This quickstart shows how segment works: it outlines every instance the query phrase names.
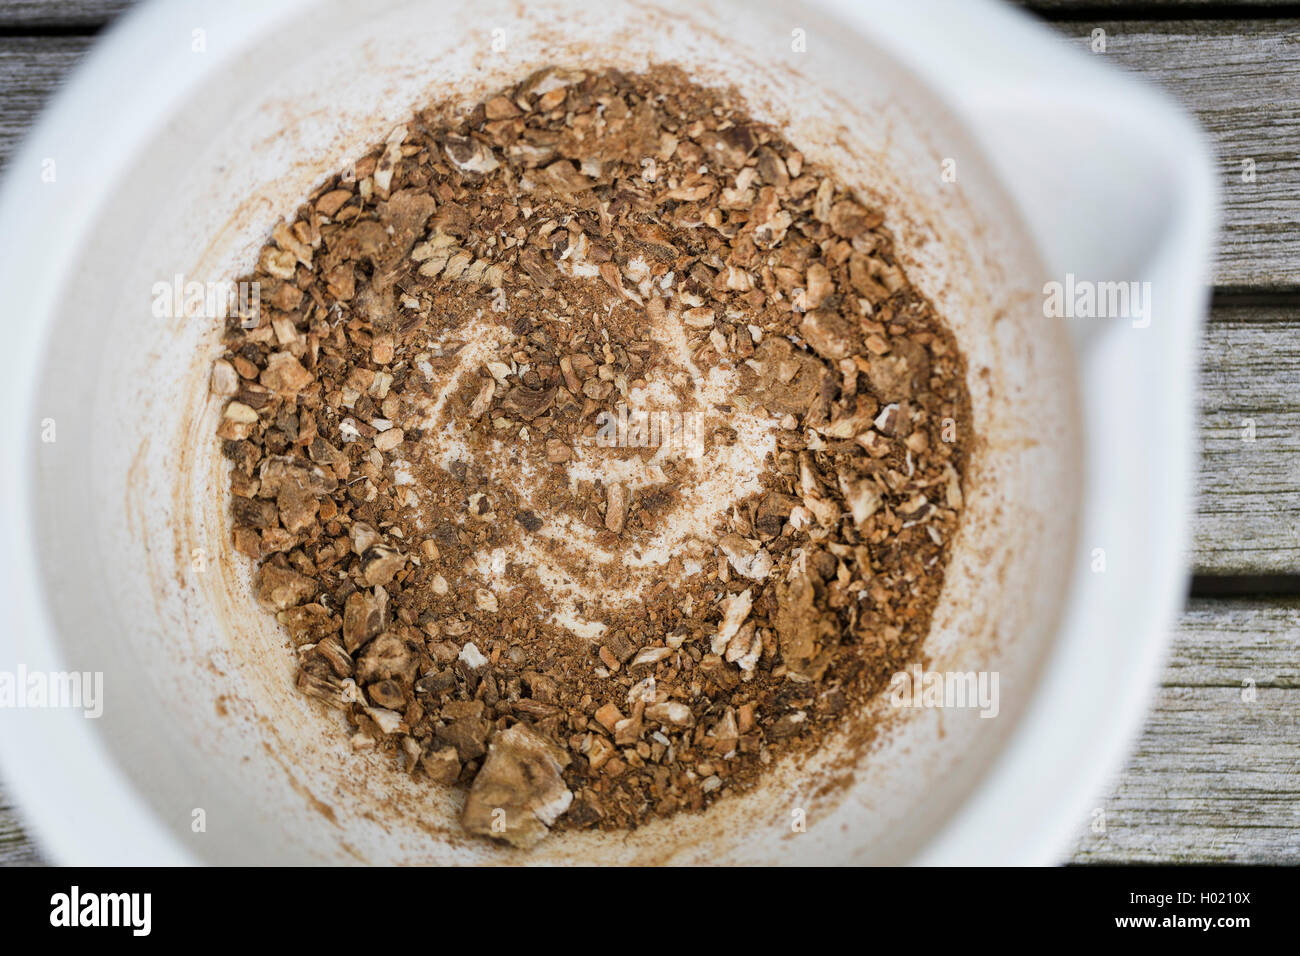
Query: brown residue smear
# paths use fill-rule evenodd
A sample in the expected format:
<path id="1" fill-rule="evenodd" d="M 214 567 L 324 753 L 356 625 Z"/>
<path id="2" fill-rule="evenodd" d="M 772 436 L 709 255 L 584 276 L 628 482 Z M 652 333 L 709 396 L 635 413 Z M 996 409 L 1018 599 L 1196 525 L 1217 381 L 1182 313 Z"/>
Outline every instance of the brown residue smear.
<path id="1" fill-rule="evenodd" d="M 848 727 L 855 755 L 875 738 L 866 706 L 925 640 L 960 517 L 970 434 L 964 362 L 949 330 L 900 269 L 884 211 L 865 205 L 773 130 L 751 120 L 735 94 L 699 88 L 673 69 L 639 75 L 543 70 L 462 115 L 441 104 L 419 113 L 348 170 L 327 180 L 264 249 L 252 279 L 262 286 L 261 314 L 231 319 L 211 383 L 226 404 L 218 434 L 231 461 L 233 545 L 258 563 L 257 598 L 287 629 L 299 657 L 298 689 L 337 709 L 350 722 L 354 749 L 388 751 L 430 785 L 467 788 L 467 830 L 522 847 L 554 828 L 630 828 L 751 788 L 778 757 L 808 755 Z"/>
<path id="2" fill-rule="evenodd" d="M 308 805 L 335 826 L 340 826 L 334 810 L 331 806 L 318 798 L 303 784 L 295 777 L 290 769 L 280 757 L 276 750 L 268 743 L 263 742 L 263 746 L 267 753 L 282 769 L 292 789 L 307 801 Z"/>

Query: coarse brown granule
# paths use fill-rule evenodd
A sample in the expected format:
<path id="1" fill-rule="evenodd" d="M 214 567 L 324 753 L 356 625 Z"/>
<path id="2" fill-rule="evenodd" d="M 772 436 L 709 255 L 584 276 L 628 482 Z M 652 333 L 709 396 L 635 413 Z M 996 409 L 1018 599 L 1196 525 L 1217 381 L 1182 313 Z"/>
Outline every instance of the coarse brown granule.
<path id="1" fill-rule="evenodd" d="M 636 75 L 545 69 L 463 114 L 443 105 L 420 112 L 349 170 L 328 180 L 263 249 L 253 279 L 263 288 L 261 313 L 229 321 L 212 389 L 228 400 L 218 432 L 230 461 L 234 547 L 259 563 L 256 596 L 285 626 L 299 654 L 298 688 L 346 715 L 355 749 L 392 751 L 410 773 L 468 790 L 463 820 L 469 830 L 526 847 L 554 828 L 628 828 L 748 788 L 780 754 L 813 749 L 917 655 L 928 630 L 962 505 L 970 410 L 963 359 L 950 332 L 900 269 L 883 213 L 858 200 L 769 128 L 749 119 L 737 95 L 699 88 L 674 68 Z"/>

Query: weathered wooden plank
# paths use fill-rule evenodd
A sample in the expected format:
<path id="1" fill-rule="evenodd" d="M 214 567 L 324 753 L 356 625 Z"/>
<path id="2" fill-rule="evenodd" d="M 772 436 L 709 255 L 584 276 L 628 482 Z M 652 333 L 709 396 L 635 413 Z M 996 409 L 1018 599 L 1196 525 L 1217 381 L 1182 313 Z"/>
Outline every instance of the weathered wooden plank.
<path id="1" fill-rule="evenodd" d="M 11 806 L 2 782 L 0 782 L 0 867 L 32 865 L 39 865 L 45 862 L 39 850 L 23 829 L 20 819 L 15 809 Z"/>
<path id="2" fill-rule="evenodd" d="M 110 22 L 132 5 L 133 0 L 0 0 L 0 29 L 19 29 L 36 32 L 42 29 L 67 29 L 71 28 L 96 29 Z"/>
<path id="3" fill-rule="evenodd" d="M 1300 306 L 1290 307 L 1216 306 L 1202 345 L 1198 425 L 1201 456 L 1192 531 L 1191 563 L 1198 574 L 1300 573 Z"/>
<path id="4" fill-rule="evenodd" d="M 56 37 L 14 37 L 0 38 L 0 170 L 5 167 L 18 142 L 32 124 L 50 96 L 93 42 L 90 37 L 60 36 Z"/>
<path id="5" fill-rule="evenodd" d="M 1080 836 L 1070 862 L 1149 862 L 1300 863 L 1300 599 L 1278 600 L 1192 600 L 1182 619 L 1154 706 L 1133 756 L 1111 791 L 1088 820 L 1080 821 Z"/>
<path id="6" fill-rule="evenodd" d="M 1088 46 L 1093 29 L 1105 30 L 1105 52 L 1093 54 L 1145 76 L 1192 110 L 1207 133 L 1217 155 L 1224 223 L 1213 279 L 1221 287 L 1268 289 L 1300 288 L 1300 99 L 1300 33 L 1294 20 L 1220 21 L 1061 23 L 1056 28 Z"/>

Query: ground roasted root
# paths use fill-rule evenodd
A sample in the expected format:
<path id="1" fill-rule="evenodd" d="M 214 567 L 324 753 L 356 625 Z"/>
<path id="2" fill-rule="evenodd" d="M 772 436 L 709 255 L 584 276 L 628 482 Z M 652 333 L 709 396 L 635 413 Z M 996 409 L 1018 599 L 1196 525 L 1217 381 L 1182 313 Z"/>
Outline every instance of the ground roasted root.
<path id="1" fill-rule="evenodd" d="M 555 827 L 631 827 L 748 788 L 778 755 L 813 749 L 920 650 L 958 525 L 969 422 L 964 365 L 951 336 L 899 267 L 883 212 L 851 195 L 729 96 L 690 85 L 680 73 L 662 68 L 642 76 L 545 70 L 463 114 L 441 106 L 420 113 L 349 170 L 329 180 L 263 250 L 254 276 L 263 291 L 259 316 L 232 319 L 211 381 L 226 403 L 218 433 L 231 462 L 233 545 L 258 563 L 257 597 L 285 625 L 299 656 L 298 688 L 346 716 L 355 749 L 389 751 L 414 776 L 467 790 L 463 822 L 470 831 L 526 847 Z"/>

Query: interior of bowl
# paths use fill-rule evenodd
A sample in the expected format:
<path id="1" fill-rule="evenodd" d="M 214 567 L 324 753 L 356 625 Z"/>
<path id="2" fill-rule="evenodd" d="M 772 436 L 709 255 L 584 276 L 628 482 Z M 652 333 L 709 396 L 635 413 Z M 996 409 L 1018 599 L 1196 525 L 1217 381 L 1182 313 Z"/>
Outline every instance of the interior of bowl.
<path id="1" fill-rule="evenodd" d="M 42 407 L 61 422 L 60 456 L 43 458 L 34 488 L 40 564 L 64 657 L 77 669 L 104 671 L 106 707 L 96 734 L 152 811 L 198 859 L 214 862 L 453 862 L 521 860 L 520 852 L 465 837 L 456 822 L 460 796 L 406 777 L 389 757 L 352 752 L 344 721 L 293 690 L 294 657 L 282 628 L 251 599 L 250 564 L 229 546 L 226 468 L 214 433 L 220 408 L 206 388 L 221 324 L 208 318 L 154 318 L 149 305 L 157 282 L 230 280 L 247 272 L 274 224 L 293 212 L 314 185 L 383 138 L 415 108 L 443 98 L 469 102 L 546 64 L 640 69 L 651 63 L 677 63 L 702 84 L 738 87 L 756 116 L 785 127 L 788 139 L 885 209 L 909 275 L 950 322 L 968 358 L 976 444 L 964 522 L 926 648 L 935 671 L 997 671 L 1001 694 L 997 719 L 982 719 L 977 710 L 893 709 L 884 698 L 810 760 L 778 762 L 762 788 L 630 833 L 553 834 L 526 858 L 546 862 L 891 862 L 913 855 L 983 779 L 1011 735 L 1056 628 L 1075 536 L 1079 437 L 1069 342 L 1044 323 L 1031 277 L 1042 273 L 1020 225 L 957 122 L 870 40 L 817 15 L 747 3 L 488 3 L 323 3 L 294 15 L 275 34 L 250 38 L 234 59 L 209 73 L 175 115 L 157 117 L 156 131 L 100 210 L 78 256 L 82 279 L 64 289 L 42 372 Z M 867 743 L 855 729 L 879 718 L 886 728 Z M 798 30 L 816 39 L 816 56 L 799 51 Z M 944 159 L 956 159 L 957 182 L 941 177 Z M 802 810 L 807 829 L 791 827 L 794 810 Z M 209 823 L 196 833 L 196 809 Z"/>

